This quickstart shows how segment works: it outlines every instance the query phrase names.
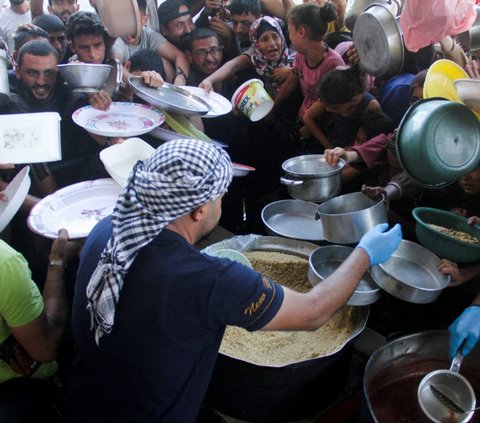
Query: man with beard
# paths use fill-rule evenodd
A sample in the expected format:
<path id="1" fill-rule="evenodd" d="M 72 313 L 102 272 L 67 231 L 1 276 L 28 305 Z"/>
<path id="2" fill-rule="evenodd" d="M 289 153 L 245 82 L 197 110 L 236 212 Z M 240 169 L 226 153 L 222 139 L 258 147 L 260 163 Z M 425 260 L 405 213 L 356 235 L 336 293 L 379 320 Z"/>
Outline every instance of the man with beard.
<path id="1" fill-rule="evenodd" d="M 185 1 L 181 0 L 166 0 L 158 7 L 158 18 L 160 29 L 160 33 L 169 41 L 184 52 L 186 40 L 190 33 L 197 28 L 193 22 L 189 7 Z"/>
<path id="2" fill-rule="evenodd" d="M 66 25 L 69 18 L 72 14 L 78 11 L 80 7 L 76 0 L 48 0 L 48 12 L 55 15 L 61 19 L 64 23 Z M 30 0 L 31 11 L 32 19 L 35 19 L 36 17 L 44 14 L 43 4 L 43 0 Z"/>
<path id="3" fill-rule="evenodd" d="M 31 22 L 30 9 L 28 1 L 24 0 L 10 0 L 10 7 L 3 8 L 0 13 L 0 38 L 6 41 L 9 51 L 14 51 L 14 33 L 19 25 Z"/>

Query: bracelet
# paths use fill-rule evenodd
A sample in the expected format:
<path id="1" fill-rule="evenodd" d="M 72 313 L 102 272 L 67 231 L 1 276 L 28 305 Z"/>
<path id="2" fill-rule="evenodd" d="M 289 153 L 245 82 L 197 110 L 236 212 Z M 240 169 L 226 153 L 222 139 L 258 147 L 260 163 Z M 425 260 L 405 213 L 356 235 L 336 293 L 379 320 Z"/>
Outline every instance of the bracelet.
<path id="1" fill-rule="evenodd" d="M 50 259 L 49 262 L 49 266 L 56 267 L 60 267 L 65 268 L 65 262 L 63 260 L 57 259 Z"/>
<path id="2" fill-rule="evenodd" d="M 179 67 L 177 67 L 175 75 L 175 79 L 176 77 L 181 75 L 182 76 L 186 79 L 187 77 L 184 71 Z"/>

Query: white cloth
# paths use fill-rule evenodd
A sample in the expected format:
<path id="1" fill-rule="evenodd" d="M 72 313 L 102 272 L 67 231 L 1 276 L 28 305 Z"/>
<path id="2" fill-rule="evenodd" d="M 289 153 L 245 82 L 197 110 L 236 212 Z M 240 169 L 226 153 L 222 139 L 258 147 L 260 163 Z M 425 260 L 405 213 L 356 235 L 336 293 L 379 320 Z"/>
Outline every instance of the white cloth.
<path id="1" fill-rule="evenodd" d="M 5 7 L 0 13 L 0 35 L 7 43 L 10 52 L 14 52 L 14 41 L 13 36 L 18 26 L 25 23 L 31 23 L 31 16 L 30 11 L 23 14 L 18 14 L 12 11 L 10 7 Z"/>

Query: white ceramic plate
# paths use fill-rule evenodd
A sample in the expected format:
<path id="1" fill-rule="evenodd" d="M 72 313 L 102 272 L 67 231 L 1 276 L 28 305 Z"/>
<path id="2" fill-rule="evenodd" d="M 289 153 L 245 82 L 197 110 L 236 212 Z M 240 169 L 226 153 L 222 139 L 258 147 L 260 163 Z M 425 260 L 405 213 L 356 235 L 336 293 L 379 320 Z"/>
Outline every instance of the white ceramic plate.
<path id="1" fill-rule="evenodd" d="M 31 183 L 29 175 L 30 166 L 25 166 L 12 180 L 4 191 L 4 193 L 7 197 L 7 201 L 0 201 L 0 232 L 2 232 L 16 213 L 22 204 L 28 193 Z"/>
<path id="2" fill-rule="evenodd" d="M 232 109 L 232 105 L 230 101 L 226 98 L 219 94 L 212 91 L 208 95 L 203 88 L 191 86 L 182 86 L 182 88 L 199 97 L 210 105 L 211 109 L 207 114 L 201 117 L 208 118 L 212 118 L 220 116 L 229 113 Z"/>
<path id="3" fill-rule="evenodd" d="M 107 111 L 103 111 L 95 109 L 91 106 L 85 106 L 75 111 L 72 116 L 74 122 L 89 132 L 97 135 L 109 137 L 131 137 L 141 135 L 149 132 L 164 122 L 165 116 L 157 108 L 150 106 L 141 104 L 124 102 L 113 102 Z"/>
<path id="4" fill-rule="evenodd" d="M 126 187 L 129 175 L 138 160 L 143 160 L 148 158 L 154 153 L 155 149 L 140 138 L 130 138 L 119 144 L 113 145 L 105 149 L 100 152 L 100 158 L 109 174 L 121 187 Z"/>
<path id="5" fill-rule="evenodd" d="M 118 198 L 123 189 L 113 179 L 105 178 L 77 183 L 63 188 L 44 198 L 33 207 L 27 220 L 27 224 L 32 231 L 48 238 L 57 238 L 59 229 L 63 228 L 67 229 L 70 239 L 82 238 L 86 237 L 97 223 L 103 218 L 111 214 Z"/>

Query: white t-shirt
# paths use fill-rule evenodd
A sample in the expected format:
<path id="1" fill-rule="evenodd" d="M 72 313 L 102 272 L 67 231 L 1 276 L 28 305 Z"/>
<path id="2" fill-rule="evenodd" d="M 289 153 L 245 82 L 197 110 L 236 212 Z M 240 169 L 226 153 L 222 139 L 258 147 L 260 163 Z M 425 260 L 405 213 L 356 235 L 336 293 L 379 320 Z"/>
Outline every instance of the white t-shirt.
<path id="1" fill-rule="evenodd" d="M 20 24 L 27 23 L 31 23 L 31 16 L 30 11 L 23 14 L 18 14 L 12 11 L 10 7 L 7 7 L 2 9 L 0 13 L 0 35 L 7 43 L 10 52 L 13 52 L 14 48 L 14 43 L 13 36 L 17 28 Z"/>
<path id="2" fill-rule="evenodd" d="M 117 38 L 112 48 L 112 53 L 120 60 L 124 63 L 128 60 L 137 50 L 145 48 L 155 51 L 164 43 L 166 42 L 166 39 L 159 33 L 147 27 L 143 27 L 141 32 L 140 43 L 137 45 L 132 45 L 126 44 L 122 38 Z"/>

